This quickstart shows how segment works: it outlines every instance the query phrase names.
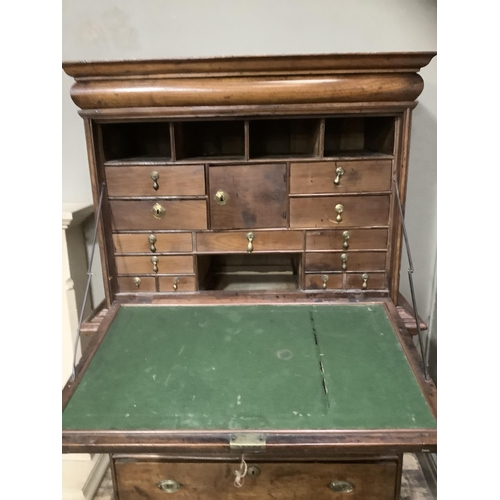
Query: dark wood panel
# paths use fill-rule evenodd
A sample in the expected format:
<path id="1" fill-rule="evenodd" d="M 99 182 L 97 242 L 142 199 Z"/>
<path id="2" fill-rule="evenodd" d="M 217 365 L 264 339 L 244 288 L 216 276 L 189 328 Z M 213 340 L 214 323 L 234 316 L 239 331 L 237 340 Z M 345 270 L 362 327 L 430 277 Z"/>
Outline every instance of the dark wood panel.
<path id="1" fill-rule="evenodd" d="M 158 482 L 168 479 L 176 481 L 182 486 L 175 494 L 178 499 L 190 499 L 219 500 L 223 498 L 229 500 L 245 499 L 252 500 L 288 500 L 292 497 L 297 500 L 324 499 L 340 499 L 347 496 L 354 500 L 394 500 L 396 487 L 397 461 L 380 462 L 312 463 L 247 463 L 254 475 L 247 474 L 243 488 L 234 487 L 235 472 L 239 467 L 239 463 L 176 463 L 148 461 L 144 462 L 132 462 L 118 459 L 115 463 L 119 500 L 135 500 L 139 497 L 150 500 L 161 500 L 167 494 L 159 488 Z M 337 481 L 349 482 L 353 487 L 353 491 L 347 494 L 334 492 L 328 485 Z"/>
<path id="2" fill-rule="evenodd" d="M 388 233 L 387 229 L 352 229 L 348 230 L 342 229 L 337 230 L 325 231 L 310 231 L 306 232 L 306 250 L 337 250 L 341 251 L 350 250 L 377 249 L 385 249 L 387 246 L 387 237 Z M 349 234 L 344 235 L 345 231 Z M 344 246 L 345 242 L 348 246 Z"/>
<path id="3" fill-rule="evenodd" d="M 331 252 L 313 253 L 307 252 L 306 257 L 305 271 L 342 271 L 343 257 L 344 254 L 347 258 L 345 262 L 347 271 L 371 271 L 384 270 L 386 263 L 386 252 Z"/>
<path id="4" fill-rule="evenodd" d="M 192 233 L 154 233 L 122 233 L 113 235 L 114 249 L 115 253 L 152 253 L 149 237 L 153 234 L 156 240 L 153 244 L 155 249 L 154 252 L 158 253 L 167 252 L 192 252 Z"/>
<path id="5" fill-rule="evenodd" d="M 211 229 L 240 229 L 286 227 L 287 223 L 287 187 L 286 164 L 268 164 L 210 167 L 209 172 L 210 194 Z M 215 198 L 217 191 L 223 191 L 228 197 L 227 203 L 223 205 L 217 203 Z"/>
<path id="6" fill-rule="evenodd" d="M 205 195 L 204 165 L 183 165 L 181 166 L 146 166 L 106 167 L 105 169 L 109 196 L 186 196 Z M 158 188 L 154 190 L 154 182 L 151 175 L 155 171 L 158 175 L 156 182 Z"/>
<path id="7" fill-rule="evenodd" d="M 291 250 L 302 250 L 304 245 L 303 240 L 303 233 L 299 231 L 255 231 L 252 243 L 253 252 L 267 252 Z M 218 232 L 214 233 L 197 233 L 197 252 L 247 252 L 248 246 L 247 232 Z"/>
<path id="8" fill-rule="evenodd" d="M 182 230 L 197 229 L 207 229 L 207 223 L 206 202 L 203 200 L 158 200 L 110 200 L 112 228 L 116 230 L 126 231 L 127 230 L 148 230 L 152 231 L 166 229 L 178 229 Z M 157 202 L 167 211 L 162 219 L 153 217 L 152 209 Z"/>
<path id="9" fill-rule="evenodd" d="M 295 228 L 335 228 L 351 226 L 386 226 L 389 222 L 390 195 L 373 196 L 367 195 L 365 196 L 335 196 L 294 198 L 290 199 L 290 227 Z M 341 222 L 337 221 L 338 212 L 336 210 L 336 205 L 342 205 Z"/>
<path id="10" fill-rule="evenodd" d="M 391 178 L 392 162 L 388 160 L 365 160 L 361 161 L 334 161 L 299 163 L 291 163 L 290 184 L 290 194 L 334 193 L 373 192 L 389 191 L 391 187 Z"/>
<path id="11" fill-rule="evenodd" d="M 177 255 L 167 256 L 162 255 L 153 257 L 157 260 L 157 264 L 158 272 L 154 273 L 153 264 L 151 260 L 152 256 L 116 256 L 116 265 L 119 274 L 164 274 L 183 273 L 189 274 L 194 272 L 193 261 L 193 256 L 189 255 Z"/>

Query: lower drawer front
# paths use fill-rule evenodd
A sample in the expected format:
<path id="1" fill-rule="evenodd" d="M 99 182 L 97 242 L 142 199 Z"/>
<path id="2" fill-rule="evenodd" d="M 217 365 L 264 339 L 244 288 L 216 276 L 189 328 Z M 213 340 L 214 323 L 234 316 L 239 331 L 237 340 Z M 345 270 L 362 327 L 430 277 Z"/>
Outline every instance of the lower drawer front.
<path id="1" fill-rule="evenodd" d="M 138 499 L 161 500 L 165 498 L 207 500 L 288 500 L 292 498 L 296 500 L 339 500 L 348 498 L 352 500 L 391 500 L 395 498 L 397 473 L 397 463 L 392 461 L 382 462 L 346 463 L 248 463 L 249 471 L 241 488 L 236 488 L 233 483 L 235 478 L 234 471 L 240 467 L 237 463 L 177 463 L 155 462 L 130 462 L 117 460 L 115 464 L 118 494 L 118 500 L 134 500 Z M 337 492 L 335 488 L 347 487 L 352 484 L 352 492 Z M 174 490 L 180 486 L 178 491 L 163 491 L 158 484 L 166 480 L 165 488 Z"/>
<path id="2" fill-rule="evenodd" d="M 196 283 L 195 276 L 158 276 L 159 290 L 161 292 L 192 292 L 196 290 Z"/>
<path id="3" fill-rule="evenodd" d="M 193 257 L 191 255 L 159 256 L 153 255 L 151 256 L 124 256 L 116 257 L 116 265 L 118 274 L 163 274 L 186 273 L 194 273 Z"/>
<path id="4" fill-rule="evenodd" d="M 321 253 L 306 253 L 306 271 L 340 271 L 344 270 L 351 271 L 384 271 L 386 263 L 386 252 L 337 252 L 333 253 L 327 252 Z"/>

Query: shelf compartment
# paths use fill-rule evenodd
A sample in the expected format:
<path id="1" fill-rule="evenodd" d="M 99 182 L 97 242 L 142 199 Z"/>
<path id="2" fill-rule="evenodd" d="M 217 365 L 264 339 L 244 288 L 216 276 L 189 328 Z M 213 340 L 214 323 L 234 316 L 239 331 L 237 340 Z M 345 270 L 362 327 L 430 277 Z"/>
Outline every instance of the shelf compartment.
<path id="1" fill-rule="evenodd" d="M 324 157 L 348 156 L 367 156 L 394 155 L 395 117 L 336 117 L 325 119 Z"/>
<path id="2" fill-rule="evenodd" d="M 215 160 L 220 159 L 245 160 L 245 145 L 244 120 L 228 120 L 226 121 L 208 121 L 178 122 L 174 124 L 174 128 L 176 159 L 179 161 L 186 160 L 193 160 L 208 159 Z"/>
<path id="3" fill-rule="evenodd" d="M 255 254 L 197 255 L 197 266 L 199 278 L 199 290 L 219 290 L 238 291 L 269 290 L 276 291 L 297 290 L 299 286 L 299 278 L 301 274 L 301 253 L 282 253 L 278 254 Z"/>
<path id="4" fill-rule="evenodd" d="M 320 119 L 267 119 L 265 120 L 253 120 L 249 122 L 249 149 L 250 159 L 269 158 L 285 158 L 289 157 L 302 158 L 318 157 L 320 154 Z"/>
<path id="5" fill-rule="evenodd" d="M 171 152 L 170 129 L 169 122 L 137 122 L 101 124 L 103 158 L 105 162 L 114 162 L 168 161 L 171 160 Z"/>

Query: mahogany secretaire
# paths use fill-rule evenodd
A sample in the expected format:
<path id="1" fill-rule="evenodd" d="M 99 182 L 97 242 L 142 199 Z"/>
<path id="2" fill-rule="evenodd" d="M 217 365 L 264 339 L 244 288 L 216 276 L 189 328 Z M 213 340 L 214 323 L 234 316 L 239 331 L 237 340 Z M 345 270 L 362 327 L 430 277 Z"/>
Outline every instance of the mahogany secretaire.
<path id="1" fill-rule="evenodd" d="M 436 54 L 427 52 L 66 63 L 63 70 L 77 81 L 70 92 L 83 117 L 99 232 L 108 312 L 63 394 L 63 452 L 110 453 L 116 499 L 265 499 L 386 500 L 399 498 L 403 453 L 436 450 L 436 387 L 424 379 L 416 349 L 397 309 L 403 227 L 397 198 L 405 202 L 411 115 L 424 84 L 418 73 Z"/>

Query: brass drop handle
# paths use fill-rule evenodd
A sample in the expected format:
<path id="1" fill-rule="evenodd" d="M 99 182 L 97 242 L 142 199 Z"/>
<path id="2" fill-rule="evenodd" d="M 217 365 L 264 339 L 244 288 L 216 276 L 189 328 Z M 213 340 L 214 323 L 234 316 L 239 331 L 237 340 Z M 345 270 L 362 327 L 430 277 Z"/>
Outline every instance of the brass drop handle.
<path id="1" fill-rule="evenodd" d="M 173 281 L 173 290 L 176 291 L 177 291 L 179 282 L 181 280 L 177 277 L 175 277 Z"/>
<path id="2" fill-rule="evenodd" d="M 339 493 L 349 493 L 353 491 L 354 490 L 354 486 L 351 482 L 347 481 L 333 481 L 327 486 L 333 491 Z"/>
<path id="3" fill-rule="evenodd" d="M 139 277 L 135 277 L 133 281 L 136 287 L 139 288 L 141 283 L 141 279 Z"/>
<path id="4" fill-rule="evenodd" d="M 348 255 L 344 253 L 342 254 L 341 255 L 342 269 L 345 270 L 347 269 L 347 265 Z"/>
<path id="5" fill-rule="evenodd" d="M 158 190 L 159 189 L 159 185 L 157 181 L 158 181 L 159 177 L 159 173 L 156 171 L 152 171 L 150 175 L 150 176 L 153 181 L 153 188 L 154 190 Z"/>
<path id="6" fill-rule="evenodd" d="M 322 279 L 323 283 L 322 288 L 325 289 L 327 288 L 327 284 L 329 277 L 328 275 L 322 275 Z"/>
<path id="7" fill-rule="evenodd" d="M 153 272 L 156 273 L 158 272 L 158 257 L 156 256 L 152 256 L 150 260 L 153 265 Z"/>
<path id="8" fill-rule="evenodd" d="M 343 240 L 344 238 L 343 244 L 343 248 L 347 250 L 349 247 L 349 241 L 350 235 L 349 231 L 345 231 L 341 234 L 343 234 Z"/>
<path id="9" fill-rule="evenodd" d="M 247 251 L 249 253 L 251 253 L 253 251 L 253 247 L 254 233 L 252 232 L 250 232 L 246 234 L 246 239 L 248 240 Z"/>
<path id="10" fill-rule="evenodd" d="M 336 220 L 338 223 L 342 222 L 342 216 L 341 214 L 343 213 L 344 207 L 342 204 L 337 204 L 335 207 L 335 211 L 336 211 L 338 215 L 337 214 Z"/>
<path id="11" fill-rule="evenodd" d="M 369 278 L 369 274 L 365 273 L 361 275 L 363 276 L 362 277 L 363 281 L 361 288 L 364 290 L 368 289 L 367 288 L 367 282 Z"/>
<path id="12" fill-rule="evenodd" d="M 157 240 L 156 236 L 154 234 L 150 234 L 148 237 L 148 240 L 150 244 L 150 251 L 152 252 L 156 252 L 156 249 L 155 244 Z"/>
<path id="13" fill-rule="evenodd" d="M 223 191 L 222 190 L 218 190 L 215 195 L 215 199 L 218 204 L 223 206 L 224 205 L 228 202 L 229 198 L 229 195 Z"/>
<path id="14" fill-rule="evenodd" d="M 167 479 L 159 482 L 157 485 L 160 489 L 168 493 L 174 493 L 178 491 L 182 488 L 182 484 L 172 479 Z"/>
<path id="15" fill-rule="evenodd" d="M 340 180 L 343 175 L 345 174 L 345 170 L 341 167 L 337 167 L 335 171 L 336 175 L 335 179 L 334 180 L 334 185 L 338 186 L 340 184 Z"/>

